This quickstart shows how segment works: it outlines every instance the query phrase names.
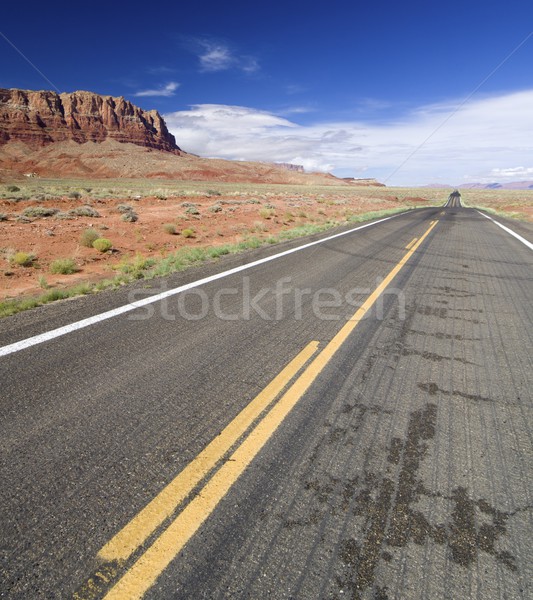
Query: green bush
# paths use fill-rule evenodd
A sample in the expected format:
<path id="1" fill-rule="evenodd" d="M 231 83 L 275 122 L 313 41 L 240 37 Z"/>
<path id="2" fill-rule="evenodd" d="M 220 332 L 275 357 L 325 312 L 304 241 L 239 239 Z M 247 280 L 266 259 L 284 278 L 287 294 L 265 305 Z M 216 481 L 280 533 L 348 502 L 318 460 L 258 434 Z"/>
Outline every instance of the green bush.
<path id="1" fill-rule="evenodd" d="M 8 192 L 16 192 L 20 191 L 20 188 L 15 185 L 10 185 L 6 188 Z"/>
<path id="2" fill-rule="evenodd" d="M 182 235 L 186 238 L 190 238 L 194 237 L 194 230 L 190 228 L 189 228 L 182 230 Z"/>
<path id="3" fill-rule="evenodd" d="M 16 252 L 11 258 L 11 262 L 17 265 L 27 267 L 32 265 L 35 260 L 35 256 L 31 254 L 24 252 Z"/>
<path id="4" fill-rule="evenodd" d="M 129 211 L 122 214 L 121 220 L 127 222 L 136 222 L 138 219 L 138 215 L 133 211 Z"/>
<path id="5" fill-rule="evenodd" d="M 208 210 L 213 213 L 217 213 L 222 211 L 223 210 L 221 205 L 219 204 L 215 204 L 215 205 L 210 206 Z"/>
<path id="6" fill-rule="evenodd" d="M 119 204 L 116 208 L 116 209 L 118 212 L 123 214 L 128 212 L 133 211 L 133 207 L 127 204 Z"/>
<path id="7" fill-rule="evenodd" d="M 163 225 L 163 229 L 167 234 L 174 235 L 177 233 L 176 227 L 174 224 L 170 223 L 167 223 Z"/>
<path id="8" fill-rule="evenodd" d="M 74 273 L 78 271 L 78 268 L 74 260 L 69 258 L 63 259 L 57 259 L 53 261 L 50 265 L 50 272 L 53 274 L 63 274 L 65 275 Z"/>
<path id="9" fill-rule="evenodd" d="M 68 211 L 68 215 L 69 214 L 73 216 L 90 217 L 98 218 L 101 215 L 95 209 L 90 206 L 85 205 L 80 207 L 75 208 Z"/>
<path id="10" fill-rule="evenodd" d="M 199 215 L 200 213 L 200 212 L 196 206 L 191 206 L 187 208 L 185 212 L 187 214 L 195 215 Z"/>
<path id="11" fill-rule="evenodd" d="M 89 229 L 84 230 L 80 237 L 80 244 L 85 247 L 92 248 L 94 241 L 100 238 L 99 234 L 96 230 L 92 228 L 87 228 Z"/>
<path id="12" fill-rule="evenodd" d="M 44 217 L 49 217 L 55 215 L 60 212 L 57 208 L 38 206 L 33 207 L 28 207 L 23 211 L 23 215 L 27 217 L 39 218 Z"/>
<path id="13" fill-rule="evenodd" d="M 112 247 L 112 242 L 109 240 L 105 238 L 97 238 L 92 244 L 93 248 L 101 252 L 105 252 L 109 251 Z"/>

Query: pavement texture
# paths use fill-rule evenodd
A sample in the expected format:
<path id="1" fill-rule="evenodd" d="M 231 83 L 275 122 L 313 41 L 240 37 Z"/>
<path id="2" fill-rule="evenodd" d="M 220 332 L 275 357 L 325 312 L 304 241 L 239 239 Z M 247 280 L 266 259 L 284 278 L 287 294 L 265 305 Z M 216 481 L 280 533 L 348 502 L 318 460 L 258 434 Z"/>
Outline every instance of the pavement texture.
<path id="1" fill-rule="evenodd" d="M 434 220 L 438 222 L 241 475 L 189 541 L 147 589 L 145 598 L 402 599 L 533 599 L 533 408 L 533 252 L 474 210 L 454 205 L 445 208 L 421 209 L 306 249 L 168 300 L 0 358 L 2 422 L 0 426 L 1 598 L 102 598 L 182 510 L 181 504 L 125 564 L 103 564 L 97 553 L 210 443 L 310 341 L 316 340 L 323 349 Z M 195 278 L 189 271 L 164 282 L 45 307 L 0 322 L 0 346 L 117 306 L 133 296 L 138 299 Z M 197 278 L 276 251 L 272 248 L 203 267 Z M 533 227 L 521 223 L 519 234 L 533 242 Z M 203 494 L 196 488 L 187 501 Z"/>

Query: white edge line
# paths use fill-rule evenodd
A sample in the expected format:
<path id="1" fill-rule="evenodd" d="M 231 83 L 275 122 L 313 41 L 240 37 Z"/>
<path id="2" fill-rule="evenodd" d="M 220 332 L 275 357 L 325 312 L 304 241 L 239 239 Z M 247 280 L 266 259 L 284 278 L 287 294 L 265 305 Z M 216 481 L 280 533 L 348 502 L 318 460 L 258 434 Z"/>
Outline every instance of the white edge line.
<path id="1" fill-rule="evenodd" d="M 0 348 L 0 357 L 8 355 L 62 336 L 114 317 L 137 309 L 169 297 L 223 278 L 308 248 L 383 222 L 411 212 L 407 211 L 398 214 L 383 218 L 331 236 L 267 257 L 231 269 L 149 297 L 105 312 L 38 335 L 27 338 Z"/>
<path id="2" fill-rule="evenodd" d="M 498 226 L 504 230 L 517 239 L 525 245 L 531 250 L 533 250 L 533 244 L 509 228 L 498 222 L 494 219 L 486 214 L 476 209 L 479 214 L 490 220 Z"/>

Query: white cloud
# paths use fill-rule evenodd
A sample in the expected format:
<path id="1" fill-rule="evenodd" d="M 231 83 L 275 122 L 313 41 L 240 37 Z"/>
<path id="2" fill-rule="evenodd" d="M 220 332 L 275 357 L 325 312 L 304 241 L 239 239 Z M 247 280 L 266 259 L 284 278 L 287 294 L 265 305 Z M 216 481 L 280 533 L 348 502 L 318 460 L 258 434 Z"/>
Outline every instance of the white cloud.
<path id="1" fill-rule="evenodd" d="M 533 110 L 533 90 L 518 92 L 472 100 L 463 106 L 456 103 L 443 103 L 420 107 L 398 119 L 378 123 L 359 121 L 323 121 L 304 126 L 270 112 L 245 107 L 205 104 L 165 115 L 169 128 L 183 149 L 205 156 L 231 159 L 291 162 L 313 170 L 332 171 L 341 176 L 373 176 L 392 185 L 412 185 L 436 182 L 455 184 L 470 181 L 491 182 L 499 177 L 531 177 L 531 167 L 516 167 L 533 155 Z"/>
<path id="2" fill-rule="evenodd" d="M 521 166 L 519 167 L 501 169 L 497 168 L 492 170 L 491 173 L 495 178 L 510 178 L 514 179 L 519 178 L 533 178 L 533 167 L 525 168 Z"/>
<path id="3" fill-rule="evenodd" d="M 157 89 L 149 89 L 140 91 L 134 94 L 134 96 L 139 97 L 159 96 L 160 97 L 170 97 L 174 95 L 175 91 L 179 88 L 180 84 L 176 82 L 170 82 L 165 85 Z"/>
<path id="4" fill-rule="evenodd" d="M 208 71 L 218 71 L 225 70 L 231 67 L 234 62 L 234 58 L 227 47 L 205 43 L 205 48 L 203 53 L 199 57 L 200 63 L 203 70 Z"/>
<path id="5" fill-rule="evenodd" d="M 228 44 L 208 39 L 194 39 L 187 40 L 192 51 L 196 53 L 199 59 L 201 70 L 205 72 L 214 72 L 225 71 L 231 69 L 236 69 L 249 74 L 259 70 L 259 65 L 257 60 L 253 57 L 239 54 L 232 49 Z"/>

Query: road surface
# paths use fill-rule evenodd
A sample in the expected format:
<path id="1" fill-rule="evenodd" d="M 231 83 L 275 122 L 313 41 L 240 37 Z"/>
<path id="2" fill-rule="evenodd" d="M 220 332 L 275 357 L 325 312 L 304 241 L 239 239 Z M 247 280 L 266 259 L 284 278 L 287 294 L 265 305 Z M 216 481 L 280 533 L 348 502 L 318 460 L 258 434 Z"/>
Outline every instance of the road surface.
<path id="1" fill-rule="evenodd" d="M 158 282 L 48 306 L 0 321 L 1 425 L 1 598 L 298 599 L 529 599 L 533 597 L 533 448 L 532 425 L 533 355 L 533 228 L 529 224 L 504 222 L 510 232 L 477 211 L 455 206 L 420 209 L 339 235 L 316 236 L 312 245 L 300 241 L 233 257 Z M 145 299 L 145 305 L 121 307 Z"/>

